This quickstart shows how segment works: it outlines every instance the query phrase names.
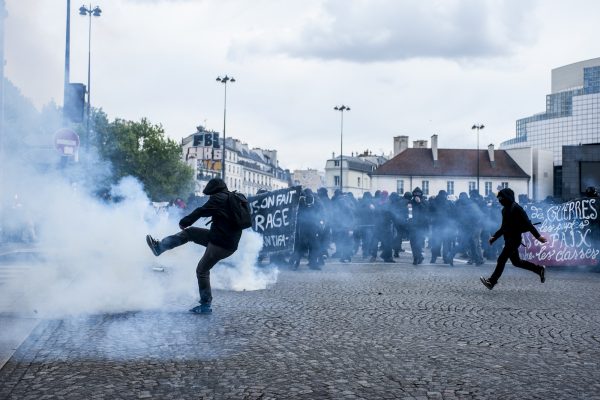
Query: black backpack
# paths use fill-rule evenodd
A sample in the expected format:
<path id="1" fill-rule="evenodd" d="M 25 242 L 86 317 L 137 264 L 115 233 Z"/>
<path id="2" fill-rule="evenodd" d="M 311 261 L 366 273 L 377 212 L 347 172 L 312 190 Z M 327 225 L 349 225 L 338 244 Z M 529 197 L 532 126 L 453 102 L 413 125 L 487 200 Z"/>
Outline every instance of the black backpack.
<path id="1" fill-rule="evenodd" d="M 230 212 L 230 219 L 233 223 L 235 225 L 241 229 L 244 229 L 252 227 L 252 223 L 251 212 L 249 203 L 247 199 L 243 194 L 234 191 L 228 193 L 228 200 Z"/>

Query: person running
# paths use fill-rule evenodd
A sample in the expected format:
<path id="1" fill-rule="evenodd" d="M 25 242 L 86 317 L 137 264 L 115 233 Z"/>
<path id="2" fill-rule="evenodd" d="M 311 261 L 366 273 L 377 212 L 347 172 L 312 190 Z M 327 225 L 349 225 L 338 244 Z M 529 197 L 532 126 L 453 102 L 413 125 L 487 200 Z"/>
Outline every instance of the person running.
<path id="1" fill-rule="evenodd" d="M 230 209 L 228 201 L 230 194 L 224 181 L 220 178 L 212 178 L 202 192 L 210 196 L 208 201 L 180 220 L 179 225 L 182 231 L 158 241 L 148 234 L 145 238 L 155 257 L 166 251 L 182 245 L 189 241 L 207 247 L 197 266 L 196 273 L 200 297 L 200 305 L 188 311 L 199 314 L 209 314 L 213 311 L 211 307 L 212 297 L 210 282 L 210 270 L 217 262 L 230 256 L 236 251 L 243 231 L 230 217 Z M 212 221 L 210 229 L 191 227 L 201 217 L 211 217 Z"/>
<path id="2" fill-rule="evenodd" d="M 490 278 L 479 277 L 481 281 L 490 291 L 496 285 L 503 272 L 506 263 L 509 258 L 515 267 L 523 268 L 538 274 L 542 283 L 545 283 L 545 267 L 543 266 L 534 264 L 528 261 L 521 260 L 518 251 L 521 241 L 521 234 L 525 232 L 531 232 L 534 237 L 541 243 L 546 243 L 547 239 L 542 236 L 532 224 L 523 208 L 515 202 L 514 192 L 509 188 L 505 188 L 499 191 L 497 196 L 499 203 L 503 206 L 501 227 L 494 235 L 489 238 L 489 243 L 492 244 L 503 235 L 504 237 L 504 246 L 498 258 L 496 267 Z"/>

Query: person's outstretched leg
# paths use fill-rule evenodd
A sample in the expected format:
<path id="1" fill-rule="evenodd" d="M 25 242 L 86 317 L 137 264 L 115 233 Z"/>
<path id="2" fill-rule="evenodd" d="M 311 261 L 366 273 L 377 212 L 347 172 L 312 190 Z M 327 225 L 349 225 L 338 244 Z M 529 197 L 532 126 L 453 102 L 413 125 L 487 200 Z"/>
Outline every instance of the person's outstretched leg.
<path id="1" fill-rule="evenodd" d="M 188 235 L 186 234 L 185 230 L 177 233 L 166 237 L 160 241 L 154 238 L 150 235 L 146 235 L 146 241 L 155 256 L 159 256 L 161 254 L 166 251 L 184 244 L 189 241 Z"/>

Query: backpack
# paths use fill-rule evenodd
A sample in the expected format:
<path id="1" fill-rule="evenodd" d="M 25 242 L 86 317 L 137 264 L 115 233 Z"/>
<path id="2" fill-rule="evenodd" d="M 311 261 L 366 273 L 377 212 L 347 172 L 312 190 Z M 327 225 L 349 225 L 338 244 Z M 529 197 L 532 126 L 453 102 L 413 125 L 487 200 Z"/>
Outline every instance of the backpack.
<path id="1" fill-rule="evenodd" d="M 251 212 L 248 200 L 243 194 L 234 191 L 228 193 L 228 201 L 230 212 L 229 216 L 234 225 L 241 229 L 244 229 L 252 227 L 252 223 Z"/>

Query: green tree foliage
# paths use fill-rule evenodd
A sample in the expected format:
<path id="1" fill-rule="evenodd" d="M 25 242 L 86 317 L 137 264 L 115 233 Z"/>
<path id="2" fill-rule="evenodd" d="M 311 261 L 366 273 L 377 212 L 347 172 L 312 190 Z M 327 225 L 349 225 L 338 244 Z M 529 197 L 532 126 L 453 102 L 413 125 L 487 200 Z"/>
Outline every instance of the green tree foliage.
<path id="1" fill-rule="evenodd" d="M 105 113 L 98 109 L 94 113 L 94 135 L 91 140 L 98 148 L 101 157 L 112 164 L 112 179 L 116 181 L 125 176 L 134 176 L 142 182 L 146 191 L 151 199 L 155 201 L 167 201 L 179 197 L 186 198 L 193 189 L 193 169 L 181 161 L 181 147 L 173 140 L 165 137 L 164 130 L 161 125 L 153 125 L 144 118 L 139 122 L 117 119 L 109 123 Z"/>

